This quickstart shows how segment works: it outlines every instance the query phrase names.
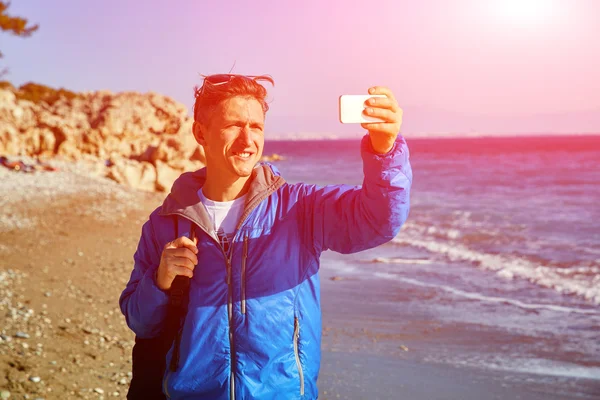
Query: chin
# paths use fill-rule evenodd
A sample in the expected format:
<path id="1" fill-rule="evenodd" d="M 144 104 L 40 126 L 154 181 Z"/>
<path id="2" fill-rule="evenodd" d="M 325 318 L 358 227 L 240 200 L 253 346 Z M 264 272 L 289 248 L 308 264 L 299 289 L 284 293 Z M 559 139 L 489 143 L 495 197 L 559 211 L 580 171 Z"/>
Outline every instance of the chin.
<path id="1" fill-rule="evenodd" d="M 240 163 L 235 161 L 231 163 L 231 167 L 235 174 L 241 177 L 245 178 L 250 176 L 259 159 L 254 158 L 247 160 Z"/>
<path id="2" fill-rule="evenodd" d="M 246 178 L 251 176 L 251 171 L 249 172 L 238 172 L 238 176 L 241 178 Z"/>
<path id="3" fill-rule="evenodd" d="M 257 163 L 253 163 L 252 165 L 245 166 L 241 168 L 235 168 L 235 170 L 238 176 L 243 177 L 247 177 L 251 176 L 253 170 L 256 164 Z"/>

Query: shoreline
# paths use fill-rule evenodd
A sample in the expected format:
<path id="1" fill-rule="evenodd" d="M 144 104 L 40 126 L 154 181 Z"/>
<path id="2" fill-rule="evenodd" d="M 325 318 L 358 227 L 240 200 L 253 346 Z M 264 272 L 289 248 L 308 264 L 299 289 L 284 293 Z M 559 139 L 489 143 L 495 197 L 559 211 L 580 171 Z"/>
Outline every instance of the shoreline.
<path id="1" fill-rule="evenodd" d="M 591 381 L 575 381 L 566 379 L 552 384 L 539 379 L 538 376 L 499 371 L 494 371 L 465 367 L 460 368 L 444 365 L 436 365 L 369 353 L 324 352 L 319 380 L 320 400 L 341 399 L 364 399 L 463 400 L 496 400 L 515 399 L 538 400 L 579 399 L 596 399 L 600 392 L 600 388 Z"/>
<path id="2" fill-rule="evenodd" d="M 429 303 L 439 301 L 435 294 L 394 281 L 362 278 L 356 271 L 345 273 L 326 263 L 347 257 L 331 253 L 322 257 L 321 284 L 323 316 L 323 351 L 320 389 L 322 394 L 332 391 L 321 386 L 335 387 L 341 398 L 382 398 L 441 399 L 591 399 L 600 397 L 600 371 L 596 363 L 587 367 L 571 363 L 545 348 L 545 339 L 489 325 L 440 319 Z M 341 375 L 349 377 L 356 390 L 362 390 L 364 397 L 344 397 L 356 393 L 335 380 Z M 524 351 L 520 359 L 513 356 L 537 341 L 542 346 L 537 359 Z M 385 397 L 406 390 L 406 394 L 395 397 Z M 497 354 L 505 351 L 506 356 L 499 359 Z"/>

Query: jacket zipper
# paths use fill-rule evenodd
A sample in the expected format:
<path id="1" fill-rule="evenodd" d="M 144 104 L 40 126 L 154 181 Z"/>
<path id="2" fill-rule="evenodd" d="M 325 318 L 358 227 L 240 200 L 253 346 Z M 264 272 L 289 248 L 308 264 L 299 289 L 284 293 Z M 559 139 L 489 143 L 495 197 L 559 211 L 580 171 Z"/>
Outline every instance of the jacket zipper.
<path id="1" fill-rule="evenodd" d="M 228 308 L 229 335 L 230 351 L 230 361 L 231 365 L 230 370 L 230 399 L 235 400 L 235 371 L 235 362 L 234 355 L 235 357 L 233 330 L 233 301 L 232 274 L 232 269 L 231 260 L 233 253 L 233 243 L 235 240 L 231 241 L 229 251 L 230 251 L 228 258 L 221 246 L 221 249 L 226 260 L 227 272 L 228 300 L 227 308 Z"/>
<path id="2" fill-rule="evenodd" d="M 228 289 L 228 299 L 227 308 L 229 328 L 230 358 L 230 399 L 235 400 L 235 355 L 233 329 L 233 298 L 232 275 L 232 258 L 234 250 L 233 248 L 237 231 L 229 246 L 229 258 L 226 254 L 220 242 L 210 235 L 217 243 L 222 252 L 223 255 L 226 262 L 226 282 Z"/>
<path id="3" fill-rule="evenodd" d="M 294 348 L 294 352 L 297 366 L 299 374 L 300 384 L 300 395 L 304 397 L 304 380 L 303 371 L 300 360 L 298 346 L 299 336 L 299 332 L 300 328 L 298 318 L 294 316 L 294 336 L 293 340 Z"/>
<path id="4" fill-rule="evenodd" d="M 239 221 L 231 244 L 230 245 L 230 258 L 225 257 L 227 261 L 227 279 L 229 296 L 228 297 L 229 329 L 230 351 L 231 366 L 230 371 L 230 399 L 235 400 L 235 376 L 234 372 L 235 368 L 235 355 L 233 331 L 233 317 L 232 319 L 233 303 L 232 282 L 231 275 L 232 273 L 231 258 L 233 254 L 233 246 L 236 240 L 237 235 L 246 219 L 251 212 L 264 198 L 269 197 L 268 196 L 261 196 L 250 204 L 244 212 Z M 245 314 L 245 289 L 243 285 L 243 290 L 243 311 Z M 245 257 L 243 257 L 243 273 L 242 284 L 245 277 Z M 247 236 L 245 236 L 245 250 L 247 250 Z M 224 256 L 225 254 L 221 246 Z"/>
<path id="5" fill-rule="evenodd" d="M 169 398 L 170 400 L 170 396 L 168 392 L 168 380 L 172 372 L 173 371 L 169 370 L 168 371 L 163 381 L 163 390 L 168 400 Z M 168 370 L 168 365 L 167 368 Z"/>
<path id="6" fill-rule="evenodd" d="M 245 280 L 246 270 L 246 266 L 248 251 L 248 237 L 247 233 L 244 237 L 244 242 L 242 262 L 241 281 L 241 310 L 242 314 L 246 314 L 246 284 Z"/>

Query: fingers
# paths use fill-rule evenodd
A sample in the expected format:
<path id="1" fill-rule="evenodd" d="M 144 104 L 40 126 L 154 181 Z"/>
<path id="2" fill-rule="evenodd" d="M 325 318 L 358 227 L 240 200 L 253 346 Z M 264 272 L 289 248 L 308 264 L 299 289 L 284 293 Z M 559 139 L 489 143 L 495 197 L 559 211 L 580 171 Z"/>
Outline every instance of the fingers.
<path id="1" fill-rule="evenodd" d="M 382 123 L 361 123 L 361 127 L 371 132 L 386 134 L 390 136 L 393 136 L 397 134 L 397 130 L 395 126 L 390 127 L 390 123 L 384 122 Z"/>
<path id="2" fill-rule="evenodd" d="M 177 276 L 180 275 L 185 276 L 189 278 L 192 278 L 193 276 L 193 271 L 185 267 L 181 266 L 173 266 L 172 268 L 172 272 L 174 272 L 176 277 Z"/>
<path id="3" fill-rule="evenodd" d="M 367 116 L 379 118 L 384 120 L 384 121 L 393 123 L 397 122 L 397 117 L 396 113 L 391 110 L 387 109 L 380 108 L 368 107 L 362 112 Z"/>
<path id="4" fill-rule="evenodd" d="M 386 97 L 394 102 L 396 102 L 396 100 L 392 92 L 389 88 L 382 86 L 374 86 L 370 88 L 369 89 L 369 94 L 381 94 L 386 96 Z"/>
<path id="5" fill-rule="evenodd" d="M 163 290 L 169 290 L 175 277 L 179 275 L 185 276 L 189 278 L 193 278 L 193 272 L 198 262 L 197 256 L 188 247 L 183 247 L 175 248 L 173 243 L 169 243 L 163 251 L 160 264 L 157 271 L 156 279 L 156 283 L 159 288 Z"/>
<path id="6" fill-rule="evenodd" d="M 191 271 L 193 271 L 196 265 L 193 261 L 188 258 L 184 257 L 173 257 L 170 261 L 170 265 L 174 267 L 183 267 Z"/>
<path id="7" fill-rule="evenodd" d="M 189 259 L 194 265 L 198 265 L 198 260 L 197 255 L 187 248 L 176 248 L 174 249 L 166 249 L 166 251 L 169 257 L 180 257 Z"/>
<path id="8" fill-rule="evenodd" d="M 187 248 L 193 252 L 195 254 L 199 253 L 196 245 L 197 243 L 197 238 L 193 241 L 187 237 L 186 236 L 182 236 L 170 242 L 165 245 L 164 249 L 182 248 L 183 247 Z"/>
<path id="9" fill-rule="evenodd" d="M 198 263 L 197 255 L 198 251 L 197 244 L 199 240 L 195 237 L 193 241 L 187 237 L 183 236 L 165 244 L 161 257 L 161 261 L 156 274 L 156 285 L 162 290 L 169 290 L 175 277 L 179 275 L 192 278 L 195 267 Z"/>
<path id="10" fill-rule="evenodd" d="M 388 98 L 381 98 L 373 97 L 364 102 L 366 107 L 373 106 L 377 108 L 389 109 L 393 112 L 394 112 L 398 111 L 399 107 L 396 101 L 393 100 Z"/>

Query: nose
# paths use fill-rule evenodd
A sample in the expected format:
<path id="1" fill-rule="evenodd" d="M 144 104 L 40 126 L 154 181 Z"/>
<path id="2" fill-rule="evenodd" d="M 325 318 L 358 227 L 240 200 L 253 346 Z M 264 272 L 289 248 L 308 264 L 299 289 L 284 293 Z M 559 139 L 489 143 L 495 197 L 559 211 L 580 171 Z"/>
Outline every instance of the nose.
<path id="1" fill-rule="evenodd" d="M 242 130 L 240 132 L 238 139 L 246 146 L 248 146 L 252 144 L 252 137 L 251 130 L 248 126 L 244 126 Z"/>

